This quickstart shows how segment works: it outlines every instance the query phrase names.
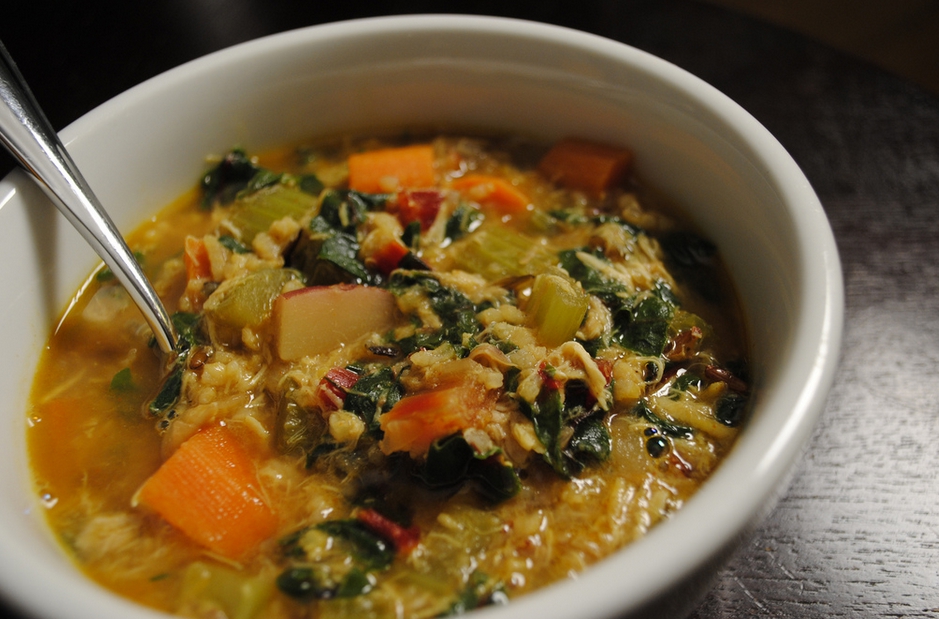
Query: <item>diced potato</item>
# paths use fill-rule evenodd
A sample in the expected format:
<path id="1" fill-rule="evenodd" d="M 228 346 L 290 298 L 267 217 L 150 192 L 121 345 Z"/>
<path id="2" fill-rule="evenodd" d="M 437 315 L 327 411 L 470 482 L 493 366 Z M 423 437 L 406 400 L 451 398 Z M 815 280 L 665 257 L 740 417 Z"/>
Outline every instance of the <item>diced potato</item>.
<path id="1" fill-rule="evenodd" d="M 277 351 L 281 359 L 288 361 L 325 353 L 370 333 L 387 331 L 398 325 L 401 319 L 393 294 L 383 289 L 358 285 L 340 284 L 335 286 L 308 287 L 281 295 L 274 303 L 274 321 L 276 332 Z"/>

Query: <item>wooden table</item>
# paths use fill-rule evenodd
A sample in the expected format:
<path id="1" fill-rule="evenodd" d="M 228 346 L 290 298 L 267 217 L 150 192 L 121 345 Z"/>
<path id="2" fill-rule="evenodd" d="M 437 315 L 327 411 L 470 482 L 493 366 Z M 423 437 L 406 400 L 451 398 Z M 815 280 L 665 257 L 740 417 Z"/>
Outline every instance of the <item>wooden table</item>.
<path id="1" fill-rule="evenodd" d="M 694 615 L 695 619 L 758 617 L 939 617 L 939 373 L 939 99 L 906 82 L 797 36 L 712 6 L 684 0 L 626 1 L 580 0 L 573 9 L 533 0 L 507 7 L 504 2 L 447 3 L 449 12 L 500 14 L 556 23 L 600 34 L 652 52 L 700 76 L 739 102 L 774 133 L 800 164 L 817 191 L 831 221 L 843 261 L 847 296 L 847 321 L 843 359 L 826 412 L 781 503 L 722 572 Z M 411 12 L 440 12 L 442 6 L 418 0 L 387 1 L 353 9 L 314 1 L 274 7 L 262 0 L 204 2 L 177 0 L 161 3 L 31 1 L 5 7 L 0 34 L 57 129 L 136 83 L 197 56 L 245 40 L 296 27 L 359 16 Z M 4 153 L 0 173 L 13 166 Z"/>

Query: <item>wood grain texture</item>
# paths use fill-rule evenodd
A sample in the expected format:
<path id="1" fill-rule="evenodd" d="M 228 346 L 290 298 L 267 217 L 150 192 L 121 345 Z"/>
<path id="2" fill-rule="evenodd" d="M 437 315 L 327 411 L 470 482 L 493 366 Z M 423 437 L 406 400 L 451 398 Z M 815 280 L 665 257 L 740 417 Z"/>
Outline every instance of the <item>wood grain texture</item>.
<path id="1" fill-rule="evenodd" d="M 548 2 L 454 2 L 446 5 L 422 0 L 388 1 L 350 7 L 312 3 L 270 5 L 261 1 L 145 4 L 135 9 L 107 0 L 79 3 L 38 0 L 18 4 L 0 25 L 0 34 L 58 128 L 125 88 L 193 57 L 254 37 L 324 21 L 379 14 L 439 11 L 507 15 L 561 24 L 597 33 L 660 55 L 708 81 L 740 103 L 777 136 L 810 178 L 832 223 L 844 268 L 848 314 L 842 361 L 826 412 L 781 502 L 717 578 L 716 586 L 692 615 L 694 619 L 873 617 L 939 618 L 939 409 L 939 100 L 918 87 L 796 35 L 707 4 L 678 0 L 637 1 L 583 0 L 571 6 Z M 61 38 L 50 48 L 48 38 L 33 36 L 39 31 Z M 69 89 L 67 98 L 57 94 L 63 83 Z M 12 165 L 3 158 L 0 173 Z"/>

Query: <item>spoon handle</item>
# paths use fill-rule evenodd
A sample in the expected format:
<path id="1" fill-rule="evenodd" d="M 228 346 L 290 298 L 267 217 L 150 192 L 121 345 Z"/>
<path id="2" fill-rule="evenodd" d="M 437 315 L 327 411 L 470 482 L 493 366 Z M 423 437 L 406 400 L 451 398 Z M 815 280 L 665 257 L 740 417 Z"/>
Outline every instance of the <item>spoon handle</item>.
<path id="1" fill-rule="evenodd" d="M 160 349 L 168 353 L 175 349 L 176 335 L 167 311 L 115 226 L 54 131 L 2 43 L 0 41 L 0 141 L 34 179 L 71 223 L 94 249 L 121 282 L 145 317 L 155 336 Z"/>

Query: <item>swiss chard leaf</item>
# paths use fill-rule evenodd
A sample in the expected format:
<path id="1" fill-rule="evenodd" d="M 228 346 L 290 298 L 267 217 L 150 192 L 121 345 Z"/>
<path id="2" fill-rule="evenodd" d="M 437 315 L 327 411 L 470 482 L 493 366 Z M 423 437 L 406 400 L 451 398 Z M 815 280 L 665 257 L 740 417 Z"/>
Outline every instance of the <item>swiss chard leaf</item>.
<path id="1" fill-rule="evenodd" d="M 309 173 L 300 176 L 297 183 L 299 188 L 304 192 L 309 194 L 318 196 L 322 192 L 325 187 L 321 180 L 313 174 Z"/>
<path id="2" fill-rule="evenodd" d="M 445 237 L 452 241 L 456 240 L 477 229 L 482 222 L 483 216 L 480 211 L 466 205 L 460 205 L 455 209 L 453 213 L 447 221 L 445 227 Z"/>
<path id="3" fill-rule="evenodd" d="M 232 236 L 230 235 L 220 235 L 219 240 L 220 244 L 236 254 L 244 254 L 251 253 L 251 249 L 246 245 Z"/>
<path id="4" fill-rule="evenodd" d="M 164 417 L 177 402 L 181 394 L 182 384 L 185 367 L 184 363 L 176 363 L 165 379 L 155 398 L 148 404 L 148 411 L 154 417 L 160 418 Z"/>
<path id="5" fill-rule="evenodd" d="M 110 391 L 114 393 L 125 393 L 132 392 L 136 387 L 129 367 L 125 367 L 114 375 L 109 386 Z"/>
<path id="6" fill-rule="evenodd" d="M 646 419 L 650 423 L 657 427 L 663 434 L 675 438 L 693 438 L 695 432 L 692 428 L 664 420 L 654 413 L 645 401 L 641 401 L 633 408 L 633 414 Z"/>
<path id="7" fill-rule="evenodd" d="M 472 610 L 489 605 L 505 604 L 509 601 L 503 584 L 478 570 L 472 573 L 465 587 L 458 595 L 447 611 L 441 614 L 442 617 L 462 615 Z"/>
<path id="8" fill-rule="evenodd" d="M 644 355 L 653 356 L 661 355 L 668 341 L 668 328 L 674 312 L 674 306 L 655 295 L 649 295 L 641 300 L 628 311 L 620 312 L 615 315 L 614 320 L 617 331 L 614 339 L 625 347 Z"/>
<path id="9" fill-rule="evenodd" d="M 453 486 L 469 481 L 475 482 L 477 490 L 485 497 L 493 502 L 500 502 L 516 495 L 521 487 L 521 483 L 513 467 L 503 460 L 499 451 L 485 454 L 478 454 L 459 433 L 433 442 L 429 450 L 425 462 L 418 472 L 418 476 L 431 488 L 444 488 Z"/>
<path id="10" fill-rule="evenodd" d="M 370 430 L 377 432 L 379 427 L 378 418 L 381 413 L 390 410 L 401 398 L 404 391 L 390 366 L 380 366 L 374 369 L 365 372 L 347 392 L 344 404 L 345 409 L 355 413 L 365 421 Z"/>
<path id="11" fill-rule="evenodd" d="M 747 396 L 737 393 L 732 392 L 726 394 L 719 399 L 716 405 L 715 416 L 719 422 L 730 427 L 736 427 L 741 424 L 746 415 L 746 407 L 748 400 Z"/>
<path id="12" fill-rule="evenodd" d="M 576 462 L 586 463 L 591 461 L 596 462 L 603 462 L 610 456 L 612 449 L 612 441 L 609 431 L 603 421 L 603 417 L 595 415 L 583 420 L 576 426 L 568 447 L 568 451 Z"/>
<path id="13" fill-rule="evenodd" d="M 358 258 L 359 244 L 354 234 L 328 230 L 324 232 L 303 232 L 296 244 L 287 257 L 287 266 L 300 270 L 306 278 L 308 285 L 330 285 L 340 283 L 361 283 L 372 284 L 377 283 L 376 276 L 367 270 L 363 262 Z"/>
<path id="14" fill-rule="evenodd" d="M 720 302 L 721 291 L 717 275 L 718 263 L 716 246 L 705 238 L 691 232 L 682 231 L 668 234 L 658 240 L 666 256 L 666 261 L 677 278 L 694 289 L 705 299 L 712 302 Z"/>
<path id="15" fill-rule="evenodd" d="M 395 547 L 389 542 L 372 532 L 360 521 L 356 519 L 326 521 L 316 525 L 315 529 L 329 536 L 331 540 L 324 549 L 325 556 L 308 557 L 304 545 L 304 537 L 312 529 L 302 529 L 282 539 L 280 543 L 283 554 L 292 565 L 278 576 L 276 583 L 279 589 L 286 594 L 301 600 L 318 599 L 345 598 L 366 594 L 374 587 L 374 581 L 369 573 L 387 569 L 394 559 Z"/>
<path id="16" fill-rule="evenodd" d="M 250 160 L 243 149 L 233 149 L 222 160 L 219 164 L 207 172 L 203 177 L 200 184 L 203 191 L 202 208 L 209 208 L 216 202 L 224 205 L 233 201 L 238 193 L 243 190 L 261 169 Z"/>
<path id="17" fill-rule="evenodd" d="M 475 336 L 483 329 L 476 316 L 478 309 L 467 297 L 460 292 L 442 285 L 431 272 L 423 271 L 410 271 L 398 270 L 393 273 L 389 282 L 389 289 L 395 294 L 399 296 L 416 287 L 427 299 L 443 326 L 437 330 L 422 325 L 414 335 L 402 339 L 397 342 L 405 354 L 423 349 L 434 348 L 446 342 L 450 343 L 461 355 L 465 355 L 475 343 Z"/>
<path id="18" fill-rule="evenodd" d="M 323 195 L 319 213 L 311 223 L 311 227 L 317 231 L 330 230 L 354 234 L 357 227 L 364 221 L 368 212 L 383 209 L 390 196 L 383 194 L 367 194 L 350 190 L 330 190 Z"/>
<path id="19" fill-rule="evenodd" d="M 355 519 L 326 521 L 318 524 L 316 528 L 332 536 L 345 541 L 348 545 L 348 550 L 359 566 L 368 570 L 382 570 L 388 568 L 394 559 L 395 551 L 394 546 L 383 538 L 370 531 L 361 521 Z"/>
<path id="20" fill-rule="evenodd" d="M 565 250 L 559 253 L 560 266 L 565 269 L 572 278 L 579 282 L 587 293 L 598 297 L 614 312 L 623 302 L 623 297 L 627 291 L 626 286 L 620 282 L 609 279 L 598 270 L 584 263 L 578 256 L 580 252 L 591 254 L 600 261 L 608 262 L 600 250 L 592 251 L 586 248 L 580 249 Z"/>

